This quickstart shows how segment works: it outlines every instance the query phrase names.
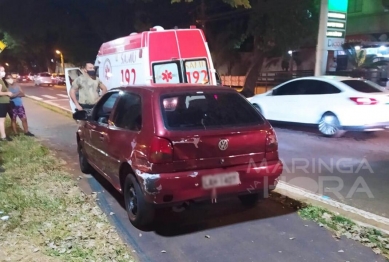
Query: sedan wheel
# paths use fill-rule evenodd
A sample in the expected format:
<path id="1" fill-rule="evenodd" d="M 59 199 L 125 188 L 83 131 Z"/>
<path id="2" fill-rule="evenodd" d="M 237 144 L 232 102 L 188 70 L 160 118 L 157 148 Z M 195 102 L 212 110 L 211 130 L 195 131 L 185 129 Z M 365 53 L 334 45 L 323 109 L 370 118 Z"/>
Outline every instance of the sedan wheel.
<path id="1" fill-rule="evenodd" d="M 149 226 L 153 222 L 155 210 L 153 205 L 145 200 L 143 193 L 137 181 L 133 175 L 129 174 L 126 178 L 124 186 L 124 193 L 125 207 L 130 221 L 134 226 L 138 227 L 142 227 Z"/>
<path id="2" fill-rule="evenodd" d="M 320 121 L 318 126 L 319 130 L 323 135 L 333 137 L 338 137 L 342 136 L 345 132 L 344 130 L 341 130 L 341 126 L 339 121 L 337 117 L 333 114 L 328 113 L 323 115 Z"/>

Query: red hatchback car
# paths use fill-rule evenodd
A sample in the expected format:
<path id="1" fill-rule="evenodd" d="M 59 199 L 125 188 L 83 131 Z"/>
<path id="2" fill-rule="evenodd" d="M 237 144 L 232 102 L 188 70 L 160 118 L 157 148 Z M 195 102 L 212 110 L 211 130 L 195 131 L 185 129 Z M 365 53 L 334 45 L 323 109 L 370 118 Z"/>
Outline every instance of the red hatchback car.
<path id="1" fill-rule="evenodd" d="M 90 112 L 80 111 L 74 113 L 73 118 L 80 121 L 77 137 L 80 166 L 83 172 L 90 173 L 95 170 L 104 176 L 118 191 L 123 193 L 128 217 L 134 226 L 145 226 L 153 221 L 155 208 L 159 206 L 178 205 L 188 201 L 212 199 L 228 196 L 237 196 L 245 204 L 254 204 L 262 197 L 264 191 L 273 188 L 283 169 L 282 163 L 279 159 L 277 137 L 272 127 L 248 101 L 236 91 L 227 87 L 183 84 L 167 85 L 136 86 L 113 89 L 103 96 Z"/>

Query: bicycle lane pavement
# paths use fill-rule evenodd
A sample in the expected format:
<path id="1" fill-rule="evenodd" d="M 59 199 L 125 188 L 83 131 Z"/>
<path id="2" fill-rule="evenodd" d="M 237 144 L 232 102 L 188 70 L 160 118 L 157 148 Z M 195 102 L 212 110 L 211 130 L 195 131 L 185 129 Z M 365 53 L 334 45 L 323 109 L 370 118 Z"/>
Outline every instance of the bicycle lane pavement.
<path id="1" fill-rule="evenodd" d="M 37 138 L 53 150 L 68 163 L 69 168 L 75 178 L 81 176 L 80 186 L 85 193 L 97 192 L 98 203 L 125 241 L 131 246 L 134 255 L 140 261 L 236 261 L 340 261 L 387 261 L 382 257 L 375 254 L 371 249 L 351 240 L 345 239 L 335 240 L 331 233 L 325 229 L 312 222 L 302 220 L 294 210 L 272 199 L 268 199 L 260 203 L 254 208 L 249 209 L 242 207 L 237 199 L 220 200 L 217 204 L 203 203 L 194 205 L 184 212 L 174 212 L 169 209 L 160 210 L 157 214 L 158 218 L 154 229 L 149 231 L 142 231 L 133 227 L 129 221 L 123 208 L 121 195 L 113 190 L 105 180 L 98 175 L 82 175 L 78 167 L 78 162 L 75 133 L 77 126 L 75 121 L 67 117 L 40 106 L 31 100 L 24 99 L 25 106 L 31 132 L 35 133 Z"/>

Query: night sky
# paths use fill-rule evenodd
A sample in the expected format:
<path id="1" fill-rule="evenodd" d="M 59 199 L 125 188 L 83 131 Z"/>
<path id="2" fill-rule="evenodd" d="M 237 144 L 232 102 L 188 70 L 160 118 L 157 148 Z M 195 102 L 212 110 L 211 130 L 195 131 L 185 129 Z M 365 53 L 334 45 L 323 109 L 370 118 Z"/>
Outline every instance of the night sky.
<path id="1" fill-rule="evenodd" d="M 8 40 L 11 45 L 0 54 L 0 64 L 7 62 L 11 65 L 12 71 L 46 71 L 47 65 L 51 59 L 59 60 L 59 56 L 54 53 L 56 49 L 62 50 L 66 62 L 71 62 L 78 65 L 87 61 L 94 61 L 100 45 L 104 42 L 136 32 L 147 30 L 152 26 L 159 25 L 167 29 L 177 27 L 186 28 L 192 25 L 201 26 L 195 21 L 201 17 L 200 10 L 201 0 L 190 3 L 179 3 L 171 4 L 170 0 L 74 0 L 0 0 L 0 39 Z M 207 35 L 224 27 L 227 20 L 231 20 L 233 16 L 224 13 L 232 11 L 239 11 L 219 1 L 206 1 L 206 14 L 212 19 L 207 28 Z"/>

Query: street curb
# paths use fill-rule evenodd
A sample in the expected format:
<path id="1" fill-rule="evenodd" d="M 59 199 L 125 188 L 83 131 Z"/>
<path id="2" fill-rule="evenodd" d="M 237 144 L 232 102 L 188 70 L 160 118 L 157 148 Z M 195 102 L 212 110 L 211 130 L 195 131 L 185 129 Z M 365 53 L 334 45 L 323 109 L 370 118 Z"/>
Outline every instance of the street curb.
<path id="1" fill-rule="evenodd" d="M 32 100 L 38 104 L 42 106 L 55 112 L 59 113 L 68 117 L 72 119 L 73 115 L 72 111 L 66 108 L 64 108 L 52 103 L 49 101 L 40 100 L 30 96 L 26 95 L 26 97 Z"/>
<path id="2" fill-rule="evenodd" d="M 287 183 L 283 181 L 279 181 L 274 191 L 279 194 L 290 198 L 297 201 L 309 204 L 318 205 L 327 209 L 330 211 L 338 213 L 354 221 L 355 223 L 365 227 L 376 229 L 385 233 L 389 235 L 389 219 L 345 204 L 339 202 L 332 199 L 327 196 L 316 194 L 307 190 Z"/>

